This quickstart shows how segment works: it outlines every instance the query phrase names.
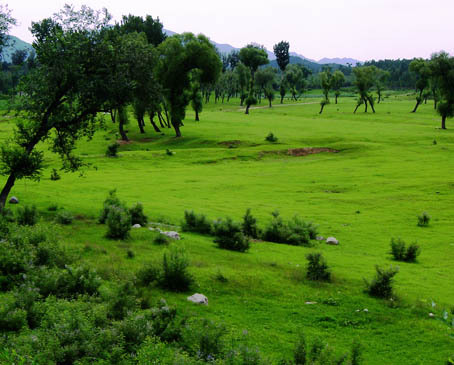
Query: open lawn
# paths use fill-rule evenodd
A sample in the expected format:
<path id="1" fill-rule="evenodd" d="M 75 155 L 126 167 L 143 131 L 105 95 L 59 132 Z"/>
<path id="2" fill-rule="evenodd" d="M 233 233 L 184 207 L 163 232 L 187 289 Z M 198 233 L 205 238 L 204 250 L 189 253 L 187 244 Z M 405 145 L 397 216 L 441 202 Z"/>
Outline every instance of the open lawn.
<path id="1" fill-rule="evenodd" d="M 310 248 L 255 241 L 247 254 L 218 249 L 210 236 L 182 233 L 183 240 L 173 243 L 186 246 L 196 283 L 190 292 L 177 294 L 149 287 L 149 295 L 156 300 L 162 297 L 186 314 L 194 314 L 226 325 L 229 338 L 238 339 L 247 331 L 250 344 L 259 348 L 264 355 L 274 361 L 290 356 L 300 333 L 304 333 L 310 344 L 318 336 L 339 352 L 349 349 L 355 338 L 363 345 L 365 364 L 443 364 L 454 351 L 454 329 L 451 323 L 454 306 L 454 238 L 453 234 L 454 192 L 454 129 L 442 130 L 431 101 L 411 114 L 415 100 L 405 96 L 392 95 L 376 106 L 377 114 L 363 113 L 362 106 L 354 115 L 355 99 L 345 98 L 326 106 L 323 114 L 319 115 L 319 99 L 305 98 L 297 105 L 254 109 L 246 116 L 240 109 L 238 101 L 205 105 L 200 122 L 194 122 L 193 110 L 188 110 L 181 138 L 176 140 L 172 129 L 157 135 L 148 124 L 145 134 L 140 134 L 132 116 L 128 127 L 131 143 L 122 145 L 117 158 L 104 157 L 107 145 L 117 140 L 116 126 L 106 118 L 105 130 L 97 132 L 92 141 L 80 143 L 78 152 L 90 166 L 82 174 L 62 174 L 62 180 L 50 181 L 51 169 L 59 166 L 58 157 L 46 151 L 46 168 L 40 182 L 19 181 L 10 193 L 20 198 L 20 205 L 35 204 L 46 221 L 54 214 L 46 209 L 55 202 L 78 217 L 71 226 L 58 228 L 62 241 L 70 249 L 80 253 L 80 262 L 91 264 L 104 278 L 129 279 L 146 263 L 160 260 L 164 248 L 152 243 L 156 233 L 144 228 L 133 230 L 131 239 L 115 242 L 104 237 L 106 228 L 96 222 L 103 202 L 110 190 L 117 189 L 117 195 L 129 205 L 141 201 L 151 221 L 180 225 L 185 210 L 193 210 L 214 219 L 229 216 L 239 221 L 249 207 L 262 228 L 270 221 L 271 212 L 278 210 L 285 219 L 296 215 L 317 224 L 322 237 L 335 236 L 340 242 L 340 246 L 330 246 L 322 242 Z M 371 279 L 375 272 L 375 265 L 386 267 L 397 265 L 401 269 L 395 278 L 396 300 L 392 301 L 371 298 L 364 291 L 364 278 Z M 312 283 L 305 278 L 306 255 L 311 252 L 322 252 L 332 270 L 333 283 Z M 422 251 L 417 263 L 394 262 L 389 252 L 391 237 L 400 237 L 407 242 L 417 241 Z M 0 138 L 5 139 L 11 135 L 14 117 L 3 115 L 0 119 Z M 209 297 L 209 306 L 195 306 L 185 298 L 197 291 Z M 303 156 L 293 150 L 310 147 L 336 150 Z M 428 227 L 417 227 L 417 216 L 426 210 L 432 218 Z M 275 144 L 264 140 L 270 131 L 279 138 Z M 136 253 L 134 258 L 127 258 L 128 249 Z M 446 323 L 442 318 L 445 308 L 449 313 Z M 173 156 L 166 155 L 166 148 L 174 152 Z"/>

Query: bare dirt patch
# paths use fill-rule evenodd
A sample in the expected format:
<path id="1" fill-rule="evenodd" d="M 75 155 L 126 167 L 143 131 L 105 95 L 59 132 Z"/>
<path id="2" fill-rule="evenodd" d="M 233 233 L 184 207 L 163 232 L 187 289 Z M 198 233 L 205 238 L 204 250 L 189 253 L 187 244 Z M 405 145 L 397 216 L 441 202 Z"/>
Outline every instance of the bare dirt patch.
<path id="1" fill-rule="evenodd" d="M 122 146 L 123 145 L 128 145 L 133 143 L 133 141 L 129 140 L 130 141 L 119 140 L 115 141 L 120 145 Z"/>
<path id="2" fill-rule="evenodd" d="M 234 148 L 238 147 L 241 143 L 241 141 L 239 140 L 233 140 L 229 141 L 223 141 L 218 143 L 218 145 L 220 145 L 224 146 L 228 148 Z"/>
<path id="3" fill-rule="evenodd" d="M 297 157 L 327 152 L 330 153 L 337 153 L 341 151 L 339 151 L 334 149 L 321 147 L 308 147 L 304 148 L 299 148 L 283 150 L 269 151 L 264 151 L 260 152 L 260 157 L 264 156 L 265 155 L 285 155 Z"/>

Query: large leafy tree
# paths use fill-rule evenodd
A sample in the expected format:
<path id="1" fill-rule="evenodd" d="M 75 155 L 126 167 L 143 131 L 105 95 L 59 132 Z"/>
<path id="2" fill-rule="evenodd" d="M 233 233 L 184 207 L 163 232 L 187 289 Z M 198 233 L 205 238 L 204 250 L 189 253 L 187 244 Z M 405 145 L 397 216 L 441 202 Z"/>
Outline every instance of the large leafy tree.
<path id="1" fill-rule="evenodd" d="M 329 93 L 332 87 L 333 81 L 333 75 L 330 68 L 326 67 L 319 75 L 320 83 L 324 97 L 320 103 L 321 107 L 320 112 L 319 111 L 320 115 L 323 111 L 325 106 L 326 105 L 330 103 L 329 97 Z"/>
<path id="2" fill-rule="evenodd" d="M 222 69 L 222 63 L 217 53 L 215 48 L 210 42 L 208 38 L 203 35 L 196 36 L 191 33 L 184 33 L 180 35 L 175 35 L 166 39 L 163 43 L 158 46 L 159 60 L 156 70 L 157 76 L 163 88 L 163 92 L 169 106 L 170 117 L 172 125 L 176 133 L 176 137 L 181 137 L 180 127 L 185 116 L 185 111 L 190 100 L 191 78 L 194 74 L 194 70 L 198 70 L 197 74 L 199 84 L 210 84 L 216 81 Z"/>
<path id="3" fill-rule="evenodd" d="M 355 77 L 354 85 L 356 86 L 357 91 L 359 95 L 354 113 L 355 113 L 360 105 L 365 104 L 365 112 L 367 112 L 369 104 L 374 113 L 375 113 L 373 96 L 369 92 L 374 83 L 376 77 L 377 69 L 375 66 L 363 66 L 359 67 L 355 67 L 353 70 Z"/>
<path id="4" fill-rule="evenodd" d="M 46 141 L 50 144 L 51 150 L 61 156 L 64 170 L 74 171 L 82 167 L 82 161 L 73 153 L 76 141 L 84 136 L 91 137 L 98 124 L 97 113 L 104 110 L 106 105 L 117 107 L 131 100 L 137 86 L 152 76 L 152 67 L 153 53 L 145 38 L 137 34 L 124 35 L 111 38 L 107 27 L 110 17 L 106 10 L 99 12 L 84 6 L 78 11 L 67 4 L 64 9 L 53 17 L 32 24 L 31 30 L 35 38 L 33 45 L 36 52 L 37 65 L 22 81 L 19 88 L 17 104 L 21 114 L 13 139 L 1 147 L 0 160 L 0 172 L 8 177 L 4 187 L 0 194 L 0 206 L 4 206 L 8 195 L 17 180 L 23 178 L 38 179 L 42 168 L 43 154 L 35 148 L 40 143 Z M 145 61 L 138 63 L 137 58 Z"/>
<path id="5" fill-rule="evenodd" d="M 254 95 L 254 86 L 255 74 L 259 67 L 269 63 L 268 56 L 266 52 L 263 47 L 258 46 L 250 44 L 241 49 L 239 53 L 239 57 L 241 62 L 249 69 L 250 75 L 250 83 L 248 95 L 246 98 L 246 109 L 245 113 L 249 115 L 249 110 L 250 106 L 256 104 L 257 101 Z"/>
<path id="6" fill-rule="evenodd" d="M 378 68 L 375 77 L 375 85 L 377 92 L 378 99 L 377 102 L 378 104 L 383 99 L 382 95 L 383 91 L 387 85 L 390 77 L 390 73 L 387 71 L 379 69 Z"/>
<path id="7" fill-rule="evenodd" d="M 290 43 L 282 41 L 274 45 L 273 49 L 279 68 L 281 72 L 280 87 L 281 103 L 282 105 L 286 92 L 286 81 L 284 75 L 285 70 L 290 61 L 289 51 Z"/>
<path id="8" fill-rule="evenodd" d="M 343 72 L 339 70 L 337 70 L 333 73 L 331 86 L 335 93 L 335 104 L 339 103 L 338 102 L 338 98 L 340 95 L 340 90 L 343 85 L 344 85 L 345 81 L 345 76 Z"/>
<path id="9" fill-rule="evenodd" d="M 289 88 L 292 95 L 292 99 L 296 101 L 298 100 L 298 96 L 304 91 L 306 84 L 306 77 L 311 73 L 308 69 L 301 65 L 297 64 L 292 64 L 287 66 L 284 75 L 283 81 L 288 88 Z"/>
<path id="10" fill-rule="evenodd" d="M 122 17 L 120 24 L 116 24 L 116 28 L 123 33 L 131 33 L 135 32 L 140 33 L 145 33 L 148 43 L 154 46 L 158 46 L 160 44 L 166 39 L 166 35 L 163 30 L 163 25 L 158 18 L 154 19 L 151 15 L 148 15 L 144 18 L 140 16 L 135 16 L 130 14 L 130 15 Z"/>
<path id="11" fill-rule="evenodd" d="M 417 58 L 412 61 L 409 66 L 410 71 L 414 73 L 417 77 L 416 84 L 416 89 L 418 94 L 416 98 L 416 104 L 412 112 L 414 113 L 423 100 L 423 93 L 425 89 L 429 87 L 429 83 L 431 75 L 431 70 L 428 61 L 421 58 Z"/>
<path id="12" fill-rule="evenodd" d="M 446 129 L 446 119 L 454 117 L 454 57 L 450 57 L 446 52 L 442 52 L 433 55 L 430 62 L 431 74 L 438 86 L 441 99 L 437 106 L 437 111 L 442 118 L 441 125 L 441 129 Z"/>
<path id="13" fill-rule="evenodd" d="M 259 96 L 259 98 L 263 92 L 269 103 L 269 107 L 272 107 L 272 101 L 274 98 L 274 85 L 276 81 L 276 69 L 270 66 L 260 69 L 256 72 L 255 77 L 255 83 Z"/>

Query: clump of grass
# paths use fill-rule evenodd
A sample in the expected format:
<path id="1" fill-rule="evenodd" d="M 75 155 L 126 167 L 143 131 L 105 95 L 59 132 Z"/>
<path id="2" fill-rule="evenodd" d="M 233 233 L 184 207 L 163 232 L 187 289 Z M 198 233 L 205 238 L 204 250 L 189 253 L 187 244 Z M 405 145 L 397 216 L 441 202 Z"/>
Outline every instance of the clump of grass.
<path id="1" fill-rule="evenodd" d="M 390 267 L 388 270 L 380 268 L 377 264 L 376 269 L 376 274 L 374 278 L 369 282 L 365 280 L 366 286 L 366 291 L 370 295 L 374 297 L 388 299 L 393 296 L 393 278 L 399 271 L 398 267 Z"/>
<path id="2" fill-rule="evenodd" d="M 321 253 L 311 253 L 306 256 L 308 263 L 306 276 L 309 280 L 320 281 L 324 281 L 328 282 L 331 281 L 331 273 L 325 259 L 324 258 Z"/>
<path id="3" fill-rule="evenodd" d="M 249 237 L 256 238 L 258 238 L 260 234 L 260 230 L 257 226 L 257 222 L 256 218 L 252 216 L 250 207 L 248 208 L 243 218 L 242 226 L 242 230 L 245 235 Z"/>
<path id="4" fill-rule="evenodd" d="M 431 217 L 427 212 L 423 212 L 422 214 L 418 216 L 418 221 L 417 225 L 420 227 L 426 227 L 429 225 Z"/>
<path id="5" fill-rule="evenodd" d="M 48 206 L 47 210 L 50 211 L 57 211 L 59 207 L 58 208 L 58 204 L 54 203 L 52 203 Z"/>
<path id="6" fill-rule="evenodd" d="M 197 214 L 193 211 L 185 211 L 184 216 L 184 220 L 182 224 L 182 231 L 201 233 L 202 234 L 210 234 L 212 231 L 212 223 L 207 219 L 205 215 L 201 214 Z"/>
<path id="7" fill-rule="evenodd" d="M 133 259 L 135 256 L 135 254 L 132 250 L 128 249 L 127 252 L 127 258 L 129 259 Z"/>
<path id="8" fill-rule="evenodd" d="M 171 149 L 166 149 L 166 155 L 171 156 L 172 156 L 176 153 L 170 150 Z"/>
<path id="9" fill-rule="evenodd" d="M 61 176 L 60 176 L 55 168 L 53 168 L 51 173 L 50 178 L 52 181 L 56 181 L 61 179 Z"/>
<path id="10" fill-rule="evenodd" d="M 171 246 L 170 250 L 163 255 L 162 270 L 162 276 L 160 282 L 161 287 L 174 291 L 187 291 L 193 282 L 193 276 L 188 272 L 189 260 L 187 253 L 183 247 Z"/>
<path id="11" fill-rule="evenodd" d="M 220 269 L 219 268 L 215 276 L 215 278 L 216 280 L 222 283 L 224 283 L 228 282 L 228 278 L 222 273 Z"/>
<path id="12" fill-rule="evenodd" d="M 32 206 L 28 206 L 20 207 L 17 210 L 17 223 L 20 225 L 25 225 L 32 226 L 36 224 L 38 220 L 38 213 L 35 205 Z"/>
<path id="13" fill-rule="evenodd" d="M 416 242 L 406 247 L 406 243 L 402 239 L 398 238 L 397 239 L 391 238 L 391 253 L 396 261 L 400 261 L 411 262 L 415 262 L 421 251 L 419 246 Z"/>
<path id="14" fill-rule="evenodd" d="M 113 206 L 109 211 L 107 218 L 107 224 L 108 230 L 106 236 L 113 239 L 119 239 L 123 240 L 129 237 L 131 226 L 131 216 L 128 210 L 120 206 Z"/>
<path id="15" fill-rule="evenodd" d="M 231 218 L 227 218 L 224 220 L 221 219 L 215 222 L 213 230 L 214 232 L 215 238 L 214 242 L 217 243 L 218 247 L 221 248 L 236 251 L 243 252 L 247 251 L 250 247 L 250 243 L 248 238 L 243 234 L 241 226 L 239 223 L 233 222 Z"/>
<path id="16" fill-rule="evenodd" d="M 63 211 L 58 212 L 55 217 L 55 221 L 60 224 L 67 225 L 71 224 L 73 222 L 74 216 L 69 212 L 65 210 L 61 210 Z"/>
<path id="17" fill-rule="evenodd" d="M 107 146 L 106 155 L 108 157 L 118 157 L 118 150 L 120 146 L 121 145 L 116 142 L 113 143 Z"/>
<path id="18" fill-rule="evenodd" d="M 265 140 L 269 142 L 274 143 L 278 141 L 278 139 L 271 131 L 265 138 Z"/>
<path id="19" fill-rule="evenodd" d="M 156 244 L 161 245 L 168 245 L 170 241 L 169 242 L 169 238 L 165 235 L 163 234 L 159 234 L 154 240 L 153 242 Z"/>
<path id="20" fill-rule="evenodd" d="M 131 223 L 132 225 L 136 224 L 140 224 L 141 226 L 145 226 L 147 225 L 148 217 L 144 214 L 143 209 L 143 205 L 139 202 L 137 202 L 137 203 L 130 208 L 129 207 L 129 212 L 131 216 Z"/>

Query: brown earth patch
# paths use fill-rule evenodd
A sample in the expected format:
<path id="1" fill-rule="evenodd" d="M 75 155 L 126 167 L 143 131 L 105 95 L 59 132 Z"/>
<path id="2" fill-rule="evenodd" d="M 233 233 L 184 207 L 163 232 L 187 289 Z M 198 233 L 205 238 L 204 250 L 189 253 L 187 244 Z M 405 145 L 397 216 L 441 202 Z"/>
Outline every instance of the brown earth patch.
<path id="1" fill-rule="evenodd" d="M 316 154 L 326 152 L 333 153 L 337 153 L 340 151 L 333 149 L 329 148 L 317 147 L 313 148 L 311 147 L 307 147 L 305 148 L 299 148 L 283 150 L 269 151 L 264 151 L 260 152 L 260 156 L 263 157 L 262 156 L 271 154 L 282 155 L 295 156 L 293 157 L 306 156 L 312 154 Z"/>
<path id="2" fill-rule="evenodd" d="M 232 141 L 227 141 L 219 142 L 218 145 L 220 145 L 228 147 L 228 148 L 237 147 L 241 144 L 241 141 L 239 140 L 230 140 Z"/>
<path id="3" fill-rule="evenodd" d="M 128 145 L 133 143 L 134 142 L 130 140 L 128 141 L 120 140 L 115 141 L 120 145 Z"/>

